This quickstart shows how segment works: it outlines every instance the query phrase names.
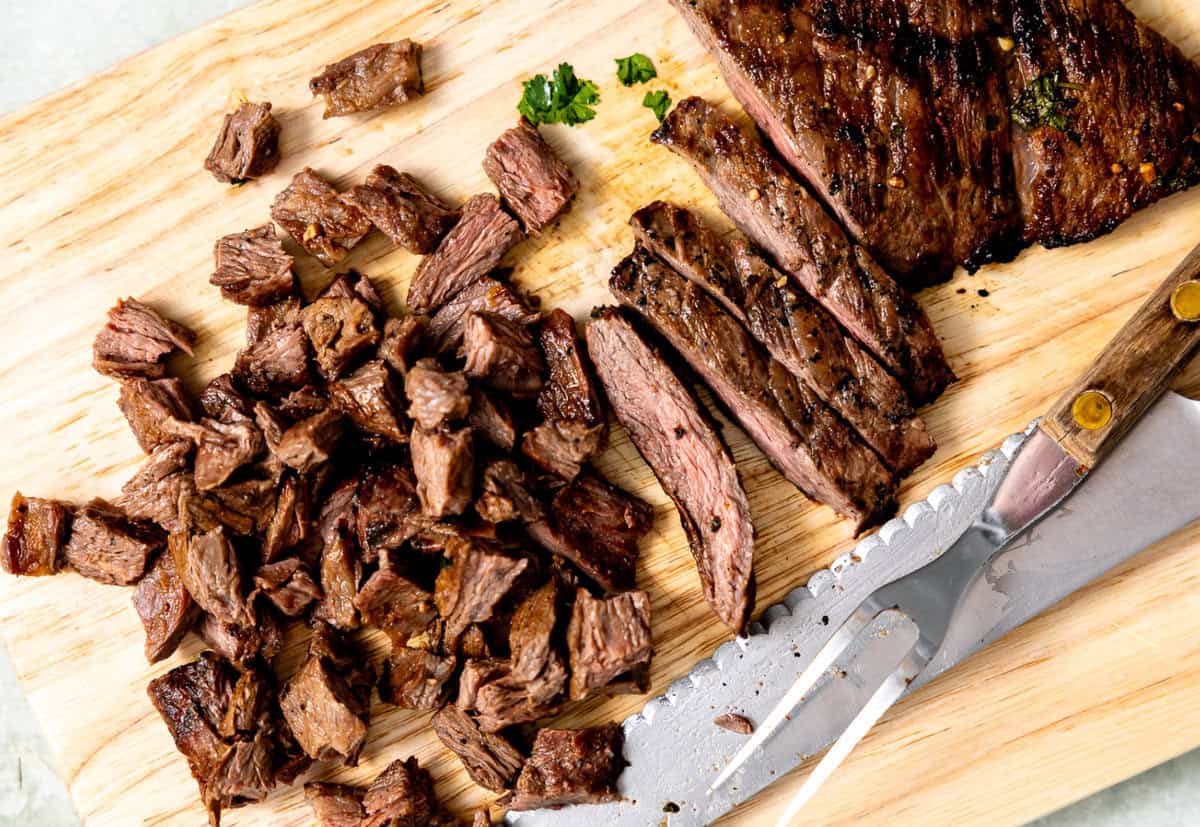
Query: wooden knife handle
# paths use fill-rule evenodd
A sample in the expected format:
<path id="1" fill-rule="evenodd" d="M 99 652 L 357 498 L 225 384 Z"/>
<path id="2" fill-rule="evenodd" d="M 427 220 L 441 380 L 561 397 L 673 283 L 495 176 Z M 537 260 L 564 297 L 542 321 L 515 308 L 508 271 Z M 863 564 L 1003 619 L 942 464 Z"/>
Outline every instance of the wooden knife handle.
<path id="1" fill-rule="evenodd" d="M 1200 248 L 1198 246 L 1156 291 L 1108 345 L 1088 370 L 1053 407 L 1042 423 L 1042 430 L 1055 440 L 1084 468 L 1090 470 L 1110 452 L 1125 434 L 1166 389 L 1173 376 L 1187 364 L 1200 345 Z"/>

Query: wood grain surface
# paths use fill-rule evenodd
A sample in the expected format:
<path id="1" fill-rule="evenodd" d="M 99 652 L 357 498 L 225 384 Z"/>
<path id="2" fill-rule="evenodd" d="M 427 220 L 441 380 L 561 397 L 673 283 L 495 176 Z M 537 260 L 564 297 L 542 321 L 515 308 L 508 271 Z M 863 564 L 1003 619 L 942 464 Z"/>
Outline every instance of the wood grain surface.
<path id="1" fill-rule="evenodd" d="M 676 199 L 716 218 L 715 203 L 684 164 L 646 141 L 654 119 L 640 104 L 644 89 L 618 86 L 613 59 L 640 49 L 653 57 L 673 98 L 699 93 L 734 111 L 714 66 L 663 0 L 515 0 L 504 2 L 268 0 L 186 35 L 0 121 L 0 498 L 15 491 L 78 500 L 115 493 L 143 458 L 115 405 L 117 387 L 90 370 L 90 341 L 116 296 L 137 295 L 200 331 L 197 356 L 172 364 L 194 390 L 229 365 L 241 339 L 244 313 L 207 284 L 214 239 L 266 221 L 270 200 L 299 168 L 310 164 L 344 186 L 356 182 L 378 161 L 408 170 L 457 201 L 490 187 L 479 165 L 486 145 L 514 121 L 520 80 L 567 59 L 602 87 L 598 118 L 580 129 L 547 128 L 547 137 L 577 171 L 584 188 L 562 224 L 512 252 L 515 282 L 579 317 L 606 298 L 605 275 L 633 243 L 625 222 L 633 210 L 656 198 Z M 1006 825 L 1020 823 L 1200 744 L 1200 526 L 1192 526 L 974 658 L 901 705 L 872 733 L 806 815 L 810 824 Z M 913 502 L 1045 410 L 1200 238 L 1200 193 L 1192 191 L 1142 213 L 1113 235 L 1083 247 L 1026 253 L 1017 262 L 955 279 L 921 295 L 961 381 L 925 414 L 941 449 L 903 488 L 903 502 Z M 199 651 L 192 640 L 171 661 L 147 668 L 129 592 L 68 575 L 42 579 L 0 578 L 0 633 L 88 825 L 197 825 L 204 818 L 185 764 L 144 695 L 147 681 Z M 600 462 L 605 473 L 655 504 L 656 523 L 644 551 L 638 580 L 652 595 L 657 649 L 651 691 L 658 694 L 728 636 L 706 607 L 674 511 L 622 432 Z M 735 427 L 727 427 L 760 531 L 757 561 L 760 607 L 764 608 L 850 547 L 849 526 L 784 483 Z M 425 42 L 428 95 L 416 103 L 386 112 L 324 121 L 305 84 L 324 64 L 372 43 L 406 36 Z M 283 162 L 276 173 L 237 189 L 219 185 L 200 169 L 222 115 L 237 95 L 272 101 L 283 126 Z M 396 757 L 416 754 L 433 769 L 442 797 L 462 813 L 486 799 L 426 728 L 426 716 L 378 706 L 362 766 L 350 771 L 319 765 L 312 776 L 362 783 Z M 374 235 L 344 262 L 378 278 L 397 306 L 417 260 Z M 1196 57 L 1200 52 L 1200 5 L 1183 0 L 1134 0 L 1130 5 Z M 226 816 L 228 825 L 304 825 L 312 818 L 297 786 Z M 766 824 L 800 777 L 795 774 L 721 823 Z M 644 700 L 626 697 L 576 706 L 561 720 L 576 723 L 624 718 Z M 300 275 L 311 290 L 330 275 L 305 257 Z M 1192 367 L 1177 386 L 1200 392 L 1200 372 Z M 285 670 L 297 661 L 299 640 L 281 658 Z"/>

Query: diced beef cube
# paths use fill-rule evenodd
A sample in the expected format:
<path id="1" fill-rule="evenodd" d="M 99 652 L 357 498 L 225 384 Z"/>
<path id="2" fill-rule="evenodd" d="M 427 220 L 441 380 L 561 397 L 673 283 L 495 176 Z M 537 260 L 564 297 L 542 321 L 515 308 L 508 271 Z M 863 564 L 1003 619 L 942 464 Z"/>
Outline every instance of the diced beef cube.
<path id="1" fill-rule="evenodd" d="M 742 735 L 751 735 L 754 731 L 754 726 L 752 722 L 744 716 L 734 713 L 726 712 L 713 719 L 713 724 L 723 729 Z"/>
<path id="2" fill-rule="evenodd" d="M 395 643 L 404 644 L 412 637 L 424 632 L 437 618 L 433 595 L 409 579 L 395 572 L 385 556 L 385 562 L 363 585 L 355 599 L 355 605 L 364 621 L 388 634 Z"/>
<path id="3" fill-rule="evenodd" d="M 293 735 L 308 756 L 316 760 L 341 760 L 346 766 L 355 766 L 366 739 L 369 714 L 369 692 L 373 679 L 368 666 L 363 666 L 349 650 L 346 642 L 327 630 L 317 632 L 308 658 L 282 689 L 279 705 Z"/>
<path id="4" fill-rule="evenodd" d="M 517 681 L 532 682 L 555 667 L 556 653 L 553 644 L 554 633 L 559 621 L 559 588 L 556 579 L 552 578 L 544 585 L 524 599 L 513 614 L 509 635 L 510 653 L 510 675 Z"/>
<path id="5" fill-rule="evenodd" d="M 316 298 L 341 298 L 358 299 L 368 306 L 376 315 L 384 315 L 386 310 L 383 300 L 371 279 L 367 276 L 353 269 L 349 269 L 337 275 Z"/>
<path id="6" fill-rule="evenodd" d="M 423 314 L 436 310 L 464 289 L 482 278 L 496 268 L 503 256 L 524 237 L 519 224 L 503 210 L 498 199 L 493 195 L 484 193 L 473 197 L 464 205 L 459 221 L 442 240 L 434 252 L 422 260 L 413 277 L 406 301 L 411 312 Z"/>
<path id="7" fill-rule="evenodd" d="M 473 719 L 456 706 L 452 704 L 443 708 L 434 715 L 431 721 L 432 728 L 444 745 L 458 756 L 471 779 L 484 788 L 498 792 L 511 788 L 524 762 L 524 756 L 506 739 L 500 735 L 483 733 Z"/>
<path id="8" fill-rule="evenodd" d="M 313 170 L 307 167 L 295 175 L 289 186 L 276 197 L 271 208 L 271 216 L 300 246 L 327 266 L 333 266 L 366 236 L 372 227 L 370 221 L 345 195 L 339 194 L 335 188 Z"/>
<path id="9" fill-rule="evenodd" d="M 459 639 L 457 650 L 464 659 L 476 659 L 489 658 L 493 656 L 492 648 L 483 629 L 480 624 L 471 624 Z"/>
<path id="10" fill-rule="evenodd" d="M 405 316 L 400 318 L 389 318 L 385 323 L 381 340 L 378 349 L 378 355 L 395 371 L 402 376 L 406 376 L 424 345 L 425 339 L 428 333 L 428 326 L 423 317 Z"/>
<path id="11" fill-rule="evenodd" d="M 519 776 L 515 793 L 508 805 L 510 810 L 519 811 L 576 804 L 601 803 L 618 798 L 616 783 L 623 767 L 623 731 L 617 723 L 581 730 L 543 729 L 538 732 L 531 753 Z"/>
<path id="12" fill-rule="evenodd" d="M 338 411 L 326 410 L 294 424 L 283 433 L 276 450 L 276 454 L 280 461 L 301 473 L 308 473 L 330 459 L 343 432 L 343 417 Z"/>
<path id="13" fill-rule="evenodd" d="M 537 398 L 538 409 L 545 419 L 575 420 L 593 426 L 606 425 L 606 414 L 601 399 L 600 392 L 582 342 L 578 336 L 573 318 L 562 309 L 555 309 L 540 325 L 538 338 L 547 368 L 547 379 Z"/>
<path id="14" fill-rule="evenodd" d="M 133 585 L 144 575 L 153 555 L 164 546 L 164 535 L 156 528 L 144 523 L 130 522 L 123 512 L 101 499 L 95 499 L 79 510 L 73 518 L 69 540 L 63 550 L 63 557 L 69 565 L 85 577 L 111 585 Z"/>
<path id="15" fill-rule="evenodd" d="M 330 395 L 337 407 L 363 432 L 385 438 L 394 442 L 403 442 L 408 438 L 399 418 L 400 407 L 390 371 L 382 360 L 374 360 L 367 363 L 343 379 L 330 385 Z"/>
<path id="16" fill-rule="evenodd" d="M 254 402 L 241 390 L 231 373 L 225 373 L 210 381 L 205 387 L 198 400 L 202 410 L 207 417 L 228 424 L 238 421 L 250 420 L 254 418 Z"/>
<path id="17" fill-rule="evenodd" d="M 385 664 L 384 673 L 379 685 L 380 698 L 387 703 L 406 709 L 433 710 L 439 708 L 446 698 L 447 684 L 453 676 L 458 662 L 454 656 L 444 656 L 424 650 L 396 644 Z"/>
<path id="18" fill-rule="evenodd" d="M 261 661 L 270 663 L 282 649 L 282 629 L 273 614 L 264 611 L 251 613 L 243 622 L 229 623 L 207 613 L 202 614 L 196 630 L 204 644 L 243 670 Z"/>
<path id="19" fill-rule="evenodd" d="M 412 432 L 410 446 L 414 472 L 417 480 L 417 491 L 424 514 L 437 519 L 463 513 L 471 503 L 473 492 L 474 464 L 474 448 L 472 430 L 468 427 L 448 432 L 430 431 L 418 426 Z"/>
<path id="20" fill-rule="evenodd" d="M 299 326 L 301 321 L 302 303 L 298 296 L 292 296 L 273 304 L 260 307 L 251 305 L 247 311 L 247 319 L 245 336 L 247 345 L 252 346 L 274 331 L 285 328 L 294 328 Z"/>
<path id="21" fill-rule="evenodd" d="M 542 388 L 545 365 L 540 350 L 534 343 L 528 327 L 493 314 L 474 312 L 467 317 L 464 334 L 465 371 L 468 377 L 482 380 L 491 387 L 519 398 L 533 397 Z"/>
<path id="22" fill-rule="evenodd" d="M 195 485 L 203 491 L 223 485 L 236 470 L 256 459 L 263 451 L 265 446 L 263 434 L 255 424 L 247 421 L 224 424 L 215 420 L 201 420 L 199 438 L 195 456 Z"/>
<path id="23" fill-rule="evenodd" d="M 195 602 L 206 612 L 222 622 L 236 624 L 250 622 L 250 612 L 243 586 L 241 571 L 236 549 L 225 535 L 223 528 L 219 527 L 212 531 L 197 535 L 175 534 L 170 537 L 169 550 L 175 561 L 176 570 Z"/>
<path id="24" fill-rule="evenodd" d="M 309 644 L 309 656 L 322 658 L 337 674 L 341 675 L 354 698 L 365 708 L 369 705 L 370 694 L 375 683 L 376 675 L 365 652 L 358 647 L 351 636 L 341 633 L 331 626 L 323 622 L 313 621 L 311 625 L 312 635 Z"/>
<path id="25" fill-rule="evenodd" d="M 336 379 L 360 356 L 375 346 L 380 339 L 370 307 L 360 300 L 345 298 L 322 298 L 307 307 L 302 313 L 303 327 L 312 344 L 318 366 L 327 379 Z"/>
<path id="26" fill-rule="evenodd" d="M 354 524 L 361 552 L 365 560 L 372 562 L 385 550 L 397 549 L 429 526 L 432 520 L 421 514 L 416 481 L 409 467 L 399 464 L 368 467 L 360 477 L 354 497 Z"/>
<path id="27" fill-rule="evenodd" d="M 355 628 L 360 624 L 355 602 L 362 573 L 362 566 L 352 539 L 343 525 L 339 526 L 325 542 L 321 557 L 320 582 L 323 596 L 314 613 L 315 617 L 343 630 Z"/>
<path id="28" fill-rule="evenodd" d="M 544 510 L 540 501 L 531 493 L 529 481 L 525 474 L 515 462 L 505 459 L 491 462 L 483 471 L 480 487 L 480 495 L 475 505 L 476 510 L 483 519 L 494 524 L 511 521 L 532 522 L 544 518 Z"/>
<path id="29" fill-rule="evenodd" d="M 514 449 L 517 439 L 517 426 L 511 407 L 501 396 L 480 386 L 473 386 L 471 390 L 471 404 L 468 416 L 468 423 L 475 429 L 476 433 L 507 453 Z"/>
<path id="30" fill-rule="evenodd" d="M 364 806 L 367 814 L 360 827 L 397 827 L 401 825 L 411 825 L 423 827 L 446 827 L 458 825 L 458 821 L 443 810 L 436 797 L 432 776 L 426 769 L 420 767 L 416 757 L 411 757 L 403 761 L 397 759 L 385 769 L 369 787 L 364 797 Z"/>
<path id="31" fill-rule="evenodd" d="M 513 557 L 490 545 L 458 538 L 448 540 L 446 553 L 452 563 L 438 574 L 435 590 L 435 601 L 439 612 L 446 622 L 445 639 L 447 646 L 451 648 L 470 623 L 489 621 L 498 606 L 529 567 L 529 560 Z"/>
<path id="32" fill-rule="evenodd" d="M 39 576 L 55 574 L 60 566 L 60 558 L 67 536 L 71 510 L 66 505 L 54 500 L 25 497 L 17 491 L 11 503 L 3 549 L 0 555 L 0 569 L 12 575 Z"/>
<path id="33" fill-rule="evenodd" d="M 135 475 L 122 488 L 122 496 L 115 502 L 131 519 L 152 521 L 168 532 L 183 530 L 179 518 L 179 499 L 186 493 L 194 493 L 195 489 L 190 469 L 191 443 L 178 441 L 163 444 L 157 447 Z"/>
<path id="34" fill-rule="evenodd" d="M 246 101 L 241 104 L 235 112 L 226 114 L 220 131 L 204 166 L 219 182 L 236 184 L 267 174 L 275 168 L 280 158 L 278 143 L 280 126 L 271 113 L 271 102 L 257 103 Z"/>
<path id="35" fill-rule="evenodd" d="M 571 670 L 570 693 L 571 700 L 581 700 L 592 691 L 607 686 L 619 677 L 636 673 L 648 667 L 653 651 L 649 596 L 643 591 L 626 592 L 599 599 L 594 598 L 584 589 L 577 589 L 575 603 L 567 634 Z"/>
<path id="36" fill-rule="evenodd" d="M 324 119 L 406 103 L 424 93 L 424 88 L 420 63 L 422 46 L 408 38 L 396 42 L 375 44 L 326 67 L 323 72 L 310 80 L 309 86 L 313 95 L 323 97 L 325 104 Z"/>
<path id="37" fill-rule="evenodd" d="M 316 816 L 318 827 L 359 827 L 366 813 L 361 803 L 365 792 L 362 788 L 349 785 L 318 782 L 309 782 L 304 785 L 305 795 Z"/>
<path id="38" fill-rule="evenodd" d="M 566 210 L 579 188 L 579 182 L 571 170 L 554 152 L 534 125 L 522 116 L 517 126 L 503 133 L 487 150 L 483 164 L 485 172 L 497 187 L 506 205 L 519 217 L 527 232 L 536 234 L 554 221 Z"/>
<path id="39" fill-rule="evenodd" d="M 238 304 L 253 306 L 269 305 L 282 301 L 292 294 L 295 286 L 295 278 L 292 270 L 293 258 L 285 252 L 272 223 L 265 226 L 226 236 L 217 241 L 214 248 L 215 271 L 210 278 L 210 284 L 220 288 L 223 297 Z"/>
<path id="40" fill-rule="evenodd" d="M 321 599 L 322 592 L 312 578 L 303 562 L 297 558 L 289 558 L 261 566 L 254 575 L 255 590 L 270 601 L 280 613 L 288 617 L 297 617 L 313 602 Z"/>
<path id="41" fill-rule="evenodd" d="M 120 378 L 127 377 L 161 378 L 166 371 L 162 360 L 178 349 L 192 356 L 196 337 L 191 330 L 162 316 L 150 307 L 131 298 L 118 301 L 108 312 L 108 321 L 97 336 L 93 346 L 93 366 L 99 373 Z"/>
<path id="42" fill-rule="evenodd" d="M 476 713 L 480 728 L 485 732 L 497 732 L 514 725 L 530 722 L 556 714 L 559 710 L 559 703 L 567 681 L 567 670 L 563 657 L 556 651 L 550 650 L 544 668 L 531 680 L 525 680 L 512 674 L 509 660 L 490 659 L 469 661 L 465 666 L 460 679 L 457 705 L 464 710 Z"/>
<path id="43" fill-rule="evenodd" d="M 234 535 L 247 537 L 263 533 L 273 517 L 276 500 L 275 483 L 270 479 L 249 478 L 208 491 L 192 494 L 185 489 L 181 497 L 180 512 L 195 530 L 210 531 L 221 525 Z"/>
<path id="44" fill-rule="evenodd" d="M 541 316 L 518 291 L 508 284 L 491 277 L 485 277 L 477 280 L 464 288 L 439 308 L 430 321 L 429 327 L 434 349 L 437 353 L 453 357 L 458 354 L 463 343 L 467 317 L 473 312 L 484 312 L 500 316 L 522 325 L 537 323 Z"/>
<path id="45" fill-rule="evenodd" d="M 443 372 L 434 360 L 421 360 L 410 370 L 405 378 L 405 392 L 410 404 L 408 414 L 421 427 L 432 430 L 466 417 L 471 405 L 467 379 L 461 372 Z"/>
<path id="46" fill-rule="evenodd" d="M 329 398 L 322 388 L 311 385 L 306 385 L 289 393 L 278 402 L 277 409 L 285 417 L 295 422 L 299 420 L 306 419 L 328 410 L 330 406 Z"/>
<path id="47" fill-rule="evenodd" d="M 254 393 L 265 396 L 275 396 L 304 386 L 310 381 L 308 339 L 303 330 L 297 326 L 282 326 L 270 330 L 240 351 L 235 362 L 234 375 L 244 386 Z"/>
<path id="48" fill-rule="evenodd" d="M 138 378 L 122 382 L 118 405 L 128 422 L 140 447 L 147 453 L 151 453 L 159 446 L 176 440 L 187 439 L 195 440 L 200 429 L 192 423 L 193 411 L 181 381 L 177 378 L 153 380 Z"/>
<path id="49" fill-rule="evenodd" d="M 598 455 L 605 447 L 607 435 L 607 425 L 590 426 L 581 421 L 552 419 L 540 424 L 524 434 L 521 445 L 521 452 L 541 468 L 564 480 L 570 481 L 578 477 L 584 463 Z"/>
<path id="50" fill-rule="evenodd" d="M 413 253 L 424 255 L 433 251 L 441 239 L 458 220 L 459 214 L 430 193 L 411 175 L 402 173 L 387 165 L 379 165 L 366 177 L 365 184 L 352 188 L 347 197 L 363 211 L 375 226 L 391 239 L 393 243 Z"/>
<path id="51" fill-rule="evenodd" d="M 133 593 L 132 602 L 144 628 L 146 637 L 144 649 L 147 662 L 154 663 L 170 656 L 199 617 L 200 610 L 188 591 L 178 573 L 173 554 L 165 553 L 159 556 L 149 572 L 138 583 Z"/>
<path id="52" fill-rule="evenodd" d="M 312 495 L 313 483 L 306 477 L 302 477 L 292 471 L 286 471 L 281 474 L 274 510 L 262 541 L 262 560 L 268 563 L 277 559 L 284 551 L 297 547 L 313 534 L 312 517 L 313 508 Z"/>

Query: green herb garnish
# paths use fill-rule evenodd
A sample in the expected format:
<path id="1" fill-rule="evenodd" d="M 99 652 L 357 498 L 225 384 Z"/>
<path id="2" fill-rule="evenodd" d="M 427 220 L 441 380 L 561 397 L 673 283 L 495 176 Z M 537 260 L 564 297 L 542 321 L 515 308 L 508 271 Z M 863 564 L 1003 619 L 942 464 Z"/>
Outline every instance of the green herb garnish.
<path id="1" fill-rule="evenodd" d="M 649 57 L 641 53 L 636 53 L 628 57 L 616 59 L 617 67 L 617 77 L 622 84 L 627 87 L 637 83 L 645 83 L 658 76 L 653 63 Z"/>
<path id="2" fill-rule="evenodd" d="M 577 79 L 572 65 L 562 62 L 553 73 L 552 80 L 541 74 L 523 83 L 524 93 L 517 107 L 519 112 L 535 125 L 546 123 L 561 123 L 572 126 L 594 119 L 596 113 L 592 107 L 600 100 L 598 88 L 592 81 Z"/>
<path id="3" fill-rule="evenodd" d="M 1061 78 L 1061 73 L 1057 72 L 1040 76 L 1029 83 L 1021 93 L 1011 108 L 1012 120 L 1028 132 L 1043 126 L 1051 127 L 1066 133 L 1069 127 L 1067 113 L 1076 106 L 1078 100 L 1066 99 L 1063 95 L 1063 90 L 1080 91 L 1085 87 L 1079 84 L 1064 82 Z"/>
<path id="4" fill-rule="evenodd" d="M 647 108 L 651 109 L 660 122 L 663 120 L 671 104 L 671 100 L 667 91 L 662 90 L 651 92 L 647 92 L 643 100 L 642 105 Z"/>

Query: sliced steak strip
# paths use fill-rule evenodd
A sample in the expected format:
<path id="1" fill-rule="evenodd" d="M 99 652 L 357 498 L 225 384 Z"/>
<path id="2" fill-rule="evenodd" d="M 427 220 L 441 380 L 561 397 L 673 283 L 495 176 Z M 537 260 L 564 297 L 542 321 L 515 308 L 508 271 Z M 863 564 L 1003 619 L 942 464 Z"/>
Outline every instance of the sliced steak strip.
<path id="1" fill-rule="evenodd" d="M 192 355 L 196 337 L 191 330 L 162 316 L 150 307 L 132 298 L 120 300 L 108 313 L 108 319 L 93 343 L 93 366 L 99 373 L 119 378 L 128 377 L 161 378 L 165 372 L 164 359 L 176 350 Z"/>
<path id="2" fill-rule="evenodd" d="M 575 420 L 591 426 L 607 425 L 606 414 L 585 350 L 576 330 L 574 319 L 562 309 L 555 309 L 542 323 L 538 332 L 538 339 L 547 369 L 546 381 L 537 398 L 537 408 L 545 419 Z"/>
<path id="3" fill-rule="evenodd" d="M 95 499 L 76 512 L 71 527 L 70 536 L 63 550 L 64 560 L 81 575 L 108 585 L 133 585 L 145 574 L 151 559 L 164 545 L 164 536 L 160 530 L 148 524 L 129 521 L 123 512 L 101 499 Z"/>
<path id="4" fill-rule="evenodd" d="M 483 622 L 492 619 L 496 609 L 529 567 L 529 560 L 510 556 L 499 549 L 480 542 L 454 537 L 447 541 L 446 554 L 451 563 L 438 574 L 435 590 L 435 603 L 446 624 L 444 638 L 446 647 L 451 649 L 470 623 Z"/>
<path id="5" fill-rule="evenodd" d="M 451 357 L 456 356 L 462 346 L 467 318 L 472 312 L 481 312 L 500 316 L 520 325 L 529 325 L 538 321 L 541 315 L 510 285 L 486 276 L 474 282 L 463 289 L 439 308 L 430 321 L 430 332 L 436 352 Z"/>
<path id="6" fill-rule="evenodd" d="M 177 570 L 174 555 L 166 553 L 160 555 L 148 573 L 138 582 L 131 600 L 144 628 L 146 637 L 144 649 L 148 663 L 155 663 L 170 656 L 199 617 L 201 609 L 193 600 Z"/>
<path id="7" fill-rule="evenodd" d="M 347 196 L 393 243 L 413 253 L 424 255 L 432 252 L 442 238 L 458 220 L 459 214 L 429 192 L 411 175 L 402 173 L 387 165 L 378 165 L 367 177 L 364 184 L 353 188 Z"/>
<path id="8" fill-rule="evenodd" d="M 326 67 L 323 72 L 310 80 L 309 87 L 314 97 L 319 95 L 325 99 L 324 119 L 403 104 L 424 93 L 424 88 L 420 63 L 422 46 L 408 38 L 396 42 L 375 44 Z"/>
<path id="9" fill-rule="evenodd" d="M 525 433 L 521 445 L 521 453 L 544 470 L 564 480 L 570 481 L 580 474 L 584 464 L 602 452 L 607 442 L 607 424 L 593 425 L 577 420 L 549 419 Z"/>
<path id="10" fill-rule="evenodd" d="M 516 128 L 508 130 L 489 146 L 483 164 L 484 171 L 497 187 L 505 203 L 520 219 L 527 232 L 537 234 L 554 221 L 566 210 L 579 188 L 579 182 L 571 170 L 554 152 L 534 125 L 522 116 Z"/>
<path id="11" fill-rule="evenodd" d="M 436 519 L 462 514 L 470 505 L 473 497 L 475 452 L 472 428 L 467 427 L 452 431 L 430 431 L 418 426 L 412 432 L 410 443 L 411 455 L 418 493 L 424 515 Z"/>
<path id="12" fill-rule="evenodd" d="M 271 113 L 271 102 L 257 103 L 246 101 L 234 113 L 227 113 L 213 147 L 205 162 L 205 167 L 219 182 L 236 184 L 268 173 L 274 169 L 280 158 L 278 143 L 280 126 Z"/>
<path id="13" fill-rule="evenodd" d="M 541 503 L 531 491 L 530 481 L 520 467 L 512 460 L 503 459 L 490 462 L 481 475 L 480 494 L 475 504 L 476 510 L 483 519 L 491 523 L 500 523 L 512 521 L 531 522 L 542 519 L 545 513 Z"/>
<path id="14" fill-rule="evenodd" d="M 428 324 L 423 317 L 405 316 L 401 318 L 389 318 L 385 323 L 381 340 L 378 349 L 378 354 L 394 371 L 402 376 L 406 376 L 422 349 L 428 333 Z"/>
<path id="15" fill-rule="evenodd" d="M 894 471 L 908 472 L 932 455 L 935 446 L 922 421 L 915 418 L 910 401 L 900 384 L 854 340 L 845 335 L 833 317 L 806 293 L 762 258 L 739 232 L 726 244 L 697 214 L 665 202 L 655 202 L 634 214 L 630 222 L 641 242 L 667 265 L 707 290 L 746 325 L 766 350 L 838 412 Z"/>
<path id="16" fill-rule="evenodd" d="M 307 167 L 294 176 L 288 187 L 278 194 L 271 207 L 271 218 L 305 250 L 327 266 L 333 266 L 366 236 L 371 228 L 371 223 L 362 211 L 311 168 Z"/>
<path id="17" fill-rule="evenodd" d="M 641 591 L 631 591 L 599 599 L 594 598 L 584 589 L 577 589 L 575 602 L 567 633 L 571 673 L 570 696 L 573 701 L 583 699 L 595 690 L 603 688 L 619 678 L 647 670 L 654 651 L 650 623 L 650 604 L 648 595 Z"/>
<path id="18" fill-rule="evenodd" d="M 863 249 L 852 244 L 834 220 L 822 208 L 755 139 L 741 131 L 731 120 L 699 97 L 681 101 L 652 137 L 689 161 L 717 197 L 723 209 L 748 236 L 771 254 L 775 262 L 820 302 L 902 382 L 918 404 L 934 400 L 954 378 L 932 328 L 921 307 L 880 268 Z"/>
<path id="19" fill-rule="evenodd" d="M 879 459 L 811 390 L 797 382 L 778 362 L 767 357 L 742 326 L 705 292 L 639 249 L 616 267 L 609 288 L 622 302 L 648 319 L 720 398 L 780 472 L 807 495 L 855 521 L 859 531 L 889 514 L 895 505 L 895 481 Z"/>
<path id="20" fill-rule="evenodd" d="M 432 312 L 496 268 L 503 256 L 524 237 L 519 224 L 503 210 L 497 198 L 489 193 L 473 196 L 464 206 L 460 220 L 442 240 L 434 252 L 422 260 L 413 277 L 406 301 L 411 312 L 421 314 Z"/>
<path id="21" fill-rule="evenodd" d="M 301 560 L 297 558 L 289 558 L 261 566 L 255 573 L 253 578 L 256 593 L 261 594 L 282 614 L 287 617 L 299 617 L 313 602 L 321 599 L 322 592 Z"/>
<path id="22" fill-rule="evenodd" d="M 330 380 L 335 380 L 360 356 L 372 349 L 378 344 L 380 335 L 369 305 L 355 298 L 327 297 L 319 299 L 304 309 L 302 316 L 303 327 L 312 345 L 318 366 L 325 377 Z"/>
<path id="23" fill-rule="evenodd" d="M 360 827 L 402 827 L 406 825 L 429 827 L 448 827 L 460 823 L 443 810 L 436 797 L 432 776 L 427 770 L 421 767 L 414 756 L 403 761 L 397 760 L 392 762 L 375 780 L 367 790 L 364 799 L 366 815 Z"/>
<path id="24" fill-rule="evenodd" d="M 381 700 L 404 709 L 425 710 L 436 710 L 443 704 L 448 690 L 447 685 L 454 676 L 458 661 L 454 656 L 444 656 L 421 649 L 395 644 L 384 666 L 384 671 L 379 684 L 379 693 Z"/>
<path id="25" fill-rule="evenodd" d="M 409 401 L 408 415 L 420 426 L 430 431 L 467 417 L 471 403 L 467 379 L 463 373 L 442 371 L 435 360 L 420 360 L 405 376 L 405 393 Z"/>
<path id="26" fill-rule="evenodd" d="M 364 793 L 363 789 L 349 785 L 318 782 L 309 782 L 304 785 L 305 796 L 314 813 L 319 827 L 359 827 L 365 814 L 362 804 Z"/>
<path id="27" fill-rule="evenodd" d="M 36 576 L 52 575 L 58 571 L 71 517 L 70 507 L 56 500 L 25 497 L 18 491 L 12 499 L 0 559 L 0 569 L 11 575 Z"/>
<path id="28" fill-rule="evenodd" d="M 390 370 L 382 360 L 372 360 L 341 380 L 330 384 L 330 395 L 335 404 L 360 431 L 397 443 L 407 441 L 407 434 L 402 425 L 400 404 Z"/>
<path id="29" fill-rule="evenodd" d="M 492 388 L 519 398 L 531 398 L 542 388 L 545 363 L 528 327 L 497 315 L 473 311 L 466 319 L 463 349 L 466 360 L 464 371 L 468 377 L 480 380 Z"/>
<path id="30" fill-rule="evenodd" d="M 744 631 L 753 603 L 752 563 L 755 538 L 748 501 L 732 457 L 711 420 L 657 350 L 644 341 L 626 317 L 613 309 L 602 310 L 586 327 L 586 340 L 601 382 L 617 417 L 675 504 L 695 559 L 706 599 L 719 618 L 738 634 Z"/>
<path id="31" fill-rule="evenodd" d="M 518 811 L 577 804 L 600 803 L 617 799 L 616 782 L 623 768 L 623 732 L 618 724 L 607 725 L 581 730 L 543 729 L 538 732 L 531 753 L 520 774 L 515 793 L 508 802 L 508 809 Z"/>
<path id="32" fill-rule="evenodd" d="M 210 284 L 220 288 L 223 297 L 239 304 L 254 306 L 270 305 L 282 301 L 292 294 L 295 286 L 295 278 L 292 270 L 293 258 L 285 252 L 272 224 L 226 236 L 217 241 L 214 249 L 215 271 L 210 278 Z"/>
<path id="33" fill-rule="evenodd" d="M 484 788 L 498 792 L 511 788 L 517 777 L 524 762 L 524 757 L 508 740 L 499 735 L 482 732 L 474 720 L 455 705 L 449 704 L 435 714 L 431 721 L 431 727 L 446 748 L 458 756 L 471 779 Z"/>

